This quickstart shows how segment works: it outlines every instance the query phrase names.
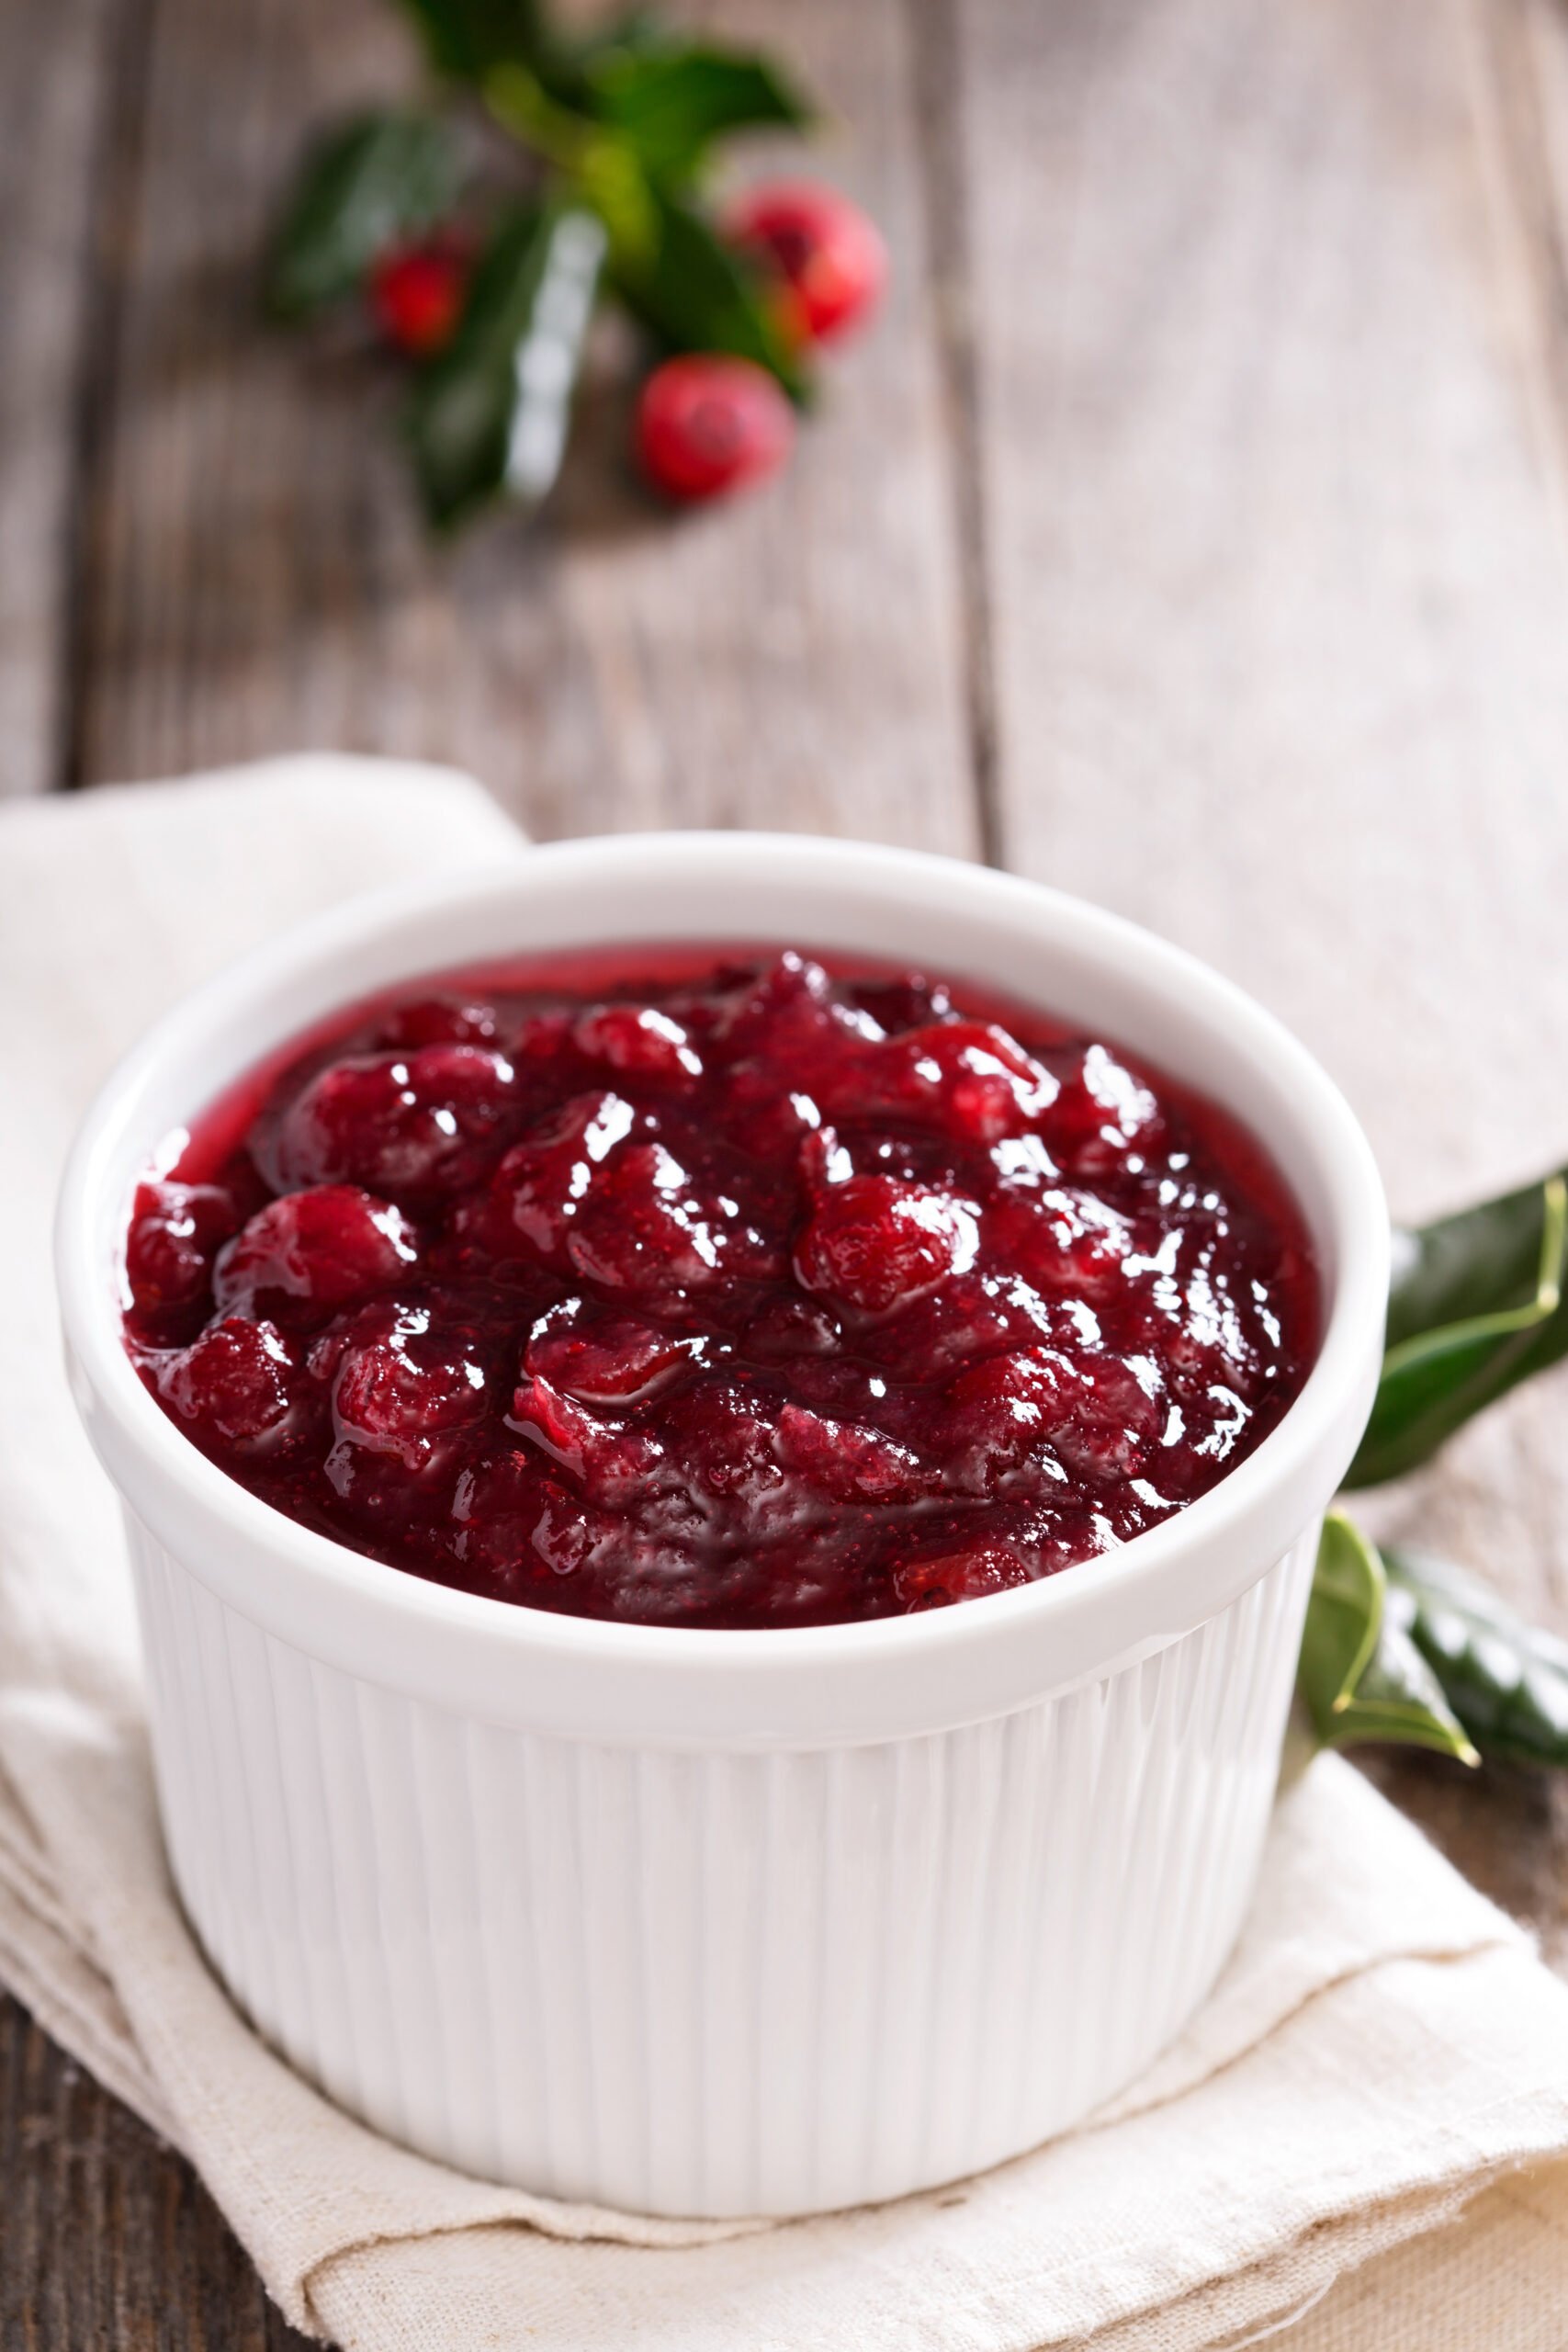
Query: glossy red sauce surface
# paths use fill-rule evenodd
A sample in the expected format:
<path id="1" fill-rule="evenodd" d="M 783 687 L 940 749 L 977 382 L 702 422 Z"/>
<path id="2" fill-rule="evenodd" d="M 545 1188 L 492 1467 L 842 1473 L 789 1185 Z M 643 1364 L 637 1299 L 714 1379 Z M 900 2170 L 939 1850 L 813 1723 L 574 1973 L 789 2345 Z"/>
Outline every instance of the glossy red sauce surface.
<path id="1" fill-rule="evenodd" d="M 1207 1490 L 1272 1429 L 1302 1385 L 1318 1342 L 1318 1283 L 1303 1222 L 1278 1174 L 1237 1122 L 1114 1046 L 919 974 L 835 977 L 799 953 L 649 950 L 427 983 L 326 1025 L 215 1104 L 137 1194 L 126 1244 L 126 1340 L 143 1379 L 172 1420 L 236 1480 L 294 1520 L 398 1567 L 498 1599 L 582 1615 L 714 1627 L 811 1624 L 893 1615 L 1021 1585 L 1119 1545 Z"/>

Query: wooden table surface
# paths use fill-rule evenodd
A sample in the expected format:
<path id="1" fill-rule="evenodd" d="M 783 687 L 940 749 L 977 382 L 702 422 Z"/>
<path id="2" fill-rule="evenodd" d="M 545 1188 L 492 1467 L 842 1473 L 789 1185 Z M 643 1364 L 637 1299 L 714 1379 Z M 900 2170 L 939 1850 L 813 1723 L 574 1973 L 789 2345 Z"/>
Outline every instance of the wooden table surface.
<path id="1" fill-rule="evenodd" d="M 897 266 L 879 331 L 843 360 L 788 478 L 744 505 L 675 523 L 651 514 L 620 471 L 624 396 L 594 390 L 566 481 L 542 526 L 502 523 L 440 553 L 422 541 L 386 422 L 392 385 L 364 353 L 274 339 L 256 320 L 254 264 L 269 209 L 305 130 L 345 105 L 409 86 L 412 58 L 390 8 L 364 0 L 0 0 L 0 791 L 32 795 L 319 744 L 441 757 L 472 768 L 536 834 L 698 823 L 856 833 L 992 859 L 1096 897 L 1200 950 L 1290 1019 L 1339 1076 L 1371 1129 L 1397 1209 L 1416 1215 L 1568 1156 L 1568 15 L 1556 0 L 723 0 L 712 19 L 783 43 L 840 119 L 820 161 L 886 224 Z M 295 2343 L 191 2174 L 11 2007 L 0 2024 L 0 2343 L 42 2352 Z M 1568 1623 L 1568 1475 L 1560 1377 L 1520 1397 L 1377 1510 L 1498 1577 L 1538 1614 Z M 1375 1776 L 1568 1969 L 1568 1793 L 1543 1779 L 1379 1758 Z"/>

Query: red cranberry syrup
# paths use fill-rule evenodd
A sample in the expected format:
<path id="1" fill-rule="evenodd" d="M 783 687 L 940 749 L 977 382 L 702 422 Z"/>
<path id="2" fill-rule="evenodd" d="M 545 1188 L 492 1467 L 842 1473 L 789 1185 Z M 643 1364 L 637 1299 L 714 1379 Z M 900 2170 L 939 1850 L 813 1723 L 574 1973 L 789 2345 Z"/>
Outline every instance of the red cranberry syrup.
<path id="1" fill-rule="evenodd" d="M 648 950 L 572 971 L 514 967 L 354 1012 L 209 1112 L 167 1175 L 139 1189 L 126 1245 L 127 1343 L 162 1409 L 233 1478 L 293 1519 L 387 1563 L 479 1594 L 581 1615 L 711 1627 L 801 1625 L 883 1617 L 1019 1586 L 1117 1546 L 1205 1492 L 1274 1427 L 1301 1386 L 1317 1344 L 1318 1282 L 1300 1216 L 1259 1148 L 1229 1117 L 1099 1038 L 1079 1037 L 919 976 L 839 978 L 795 952 L 694 967 L 695 952 Z"/>

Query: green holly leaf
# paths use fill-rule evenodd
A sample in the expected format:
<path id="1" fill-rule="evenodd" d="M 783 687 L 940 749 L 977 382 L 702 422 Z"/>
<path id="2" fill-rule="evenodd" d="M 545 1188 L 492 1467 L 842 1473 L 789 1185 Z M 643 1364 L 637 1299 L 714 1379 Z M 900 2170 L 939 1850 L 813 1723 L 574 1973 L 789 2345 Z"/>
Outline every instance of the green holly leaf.
<path id="1" fill-rule="evenodd" d="M 547 65 L 555 48 L 536 0 L 401 0 L 406 13 L 413 23 L 434 72 L 452 79 L 478 83 L 494 65 L 516 62 L 536 71 Z"/>
<path id="2" fill-rule="evenodd" d="M 1408 1634 L 1439 1681 L 1452 1710 L 1484 1756 L 1537 1765 L 1568 1765 L 1568 1644 L 1524 1621 L 1483 1580 L 1426 1552 L 1398 1549 L 1385 1554 L 1388 1613 Z"/>
<path id="3" fill-rule="evenodd" d="M 449 213 L 460 191 L 465 168 L 461 142 L 449 124 L 426 114 L 390 112 L 363 116 L 341 129 L 310 153 L 274 243 L 267 274 L 270 304 L 280 316 L 298 317 L 356 289 L 379 253 L 398 239 L 419 233 Z"/>
<path id="4" fill-rule="evenodd" d="M 1298 1690 L 1321 1746 L 1340 1747 L 1371 1740 L 1419 1745 L 1474 1764 L 1478 1755 L 1408 1629 L 1386 1605 L 1388 1587 L 1384 1565 L 1376 1548 L 1342 1514 L 1329 1513 L 1325 1521 L 1303 1631 L 1298 1672 Z"/>
<path id="5" fill-rule="evenodd" d="M 479 264 L 454 341 L 423 374 L 411 404 L 408 429 L 422 495 L 431 521 L 448 527 L 493 497 L 503 495 L 527 507 L 537 506 L 557 479 L 570 425 L 570 408 L 606 243 L 604 226 L 582 205 L 558 203 L 517 211 L 502 221 Z"/>
<path id="6" fill-rule="evenodd" d="M 795 401 L 805 402 L 807 381 L 776 319 L 764 285 L 693 207 L 655 186 L 649 188 L 649 236 L 643 247 L 623 245 L 613 260 L 615 282 L 626 303 L 663 345 L 671 351 L 720 351 L 750 359 L 769 369 Z"/>
<path id="7" fill-rule="evenodd" d="M 1397 1235 L 1382 1372 L 1369 1425 L 1345 1483 L 1352 1487 L 1378 1483 L 1420 1465 L 1465 1421 L 1526 1378 L 1568 1354 L 1568 1186 L 1562 1172 L 1410 1233 Z"/>
<path id="8" fill-rule="evenodd" d="M 626 139 L 651 177 L 671 184 L 687 181 L 698 171 L 716 140 L 742 130 L 763 128 L 806 129 L 813 119 L 806 99 L 767 57 L 707 44 L 682 43 L 656 47 L 619 42 L 585 60 L 580 69 L 583 105 L 596 119 Z"/>
<path id="9" fill-rule="evenodd" d="M 637 153 L 625 139 L 563 100 L 538 73 L 521 63 L 504 62 L 486 74 L 480 85 L 484 104 L 498 125 L 553 166 L 560 183 L 600 217 L 608 233 L 611 254 L 630 267 L 644 266 L 657 248 L 660 230 L 655 193 Z"/>

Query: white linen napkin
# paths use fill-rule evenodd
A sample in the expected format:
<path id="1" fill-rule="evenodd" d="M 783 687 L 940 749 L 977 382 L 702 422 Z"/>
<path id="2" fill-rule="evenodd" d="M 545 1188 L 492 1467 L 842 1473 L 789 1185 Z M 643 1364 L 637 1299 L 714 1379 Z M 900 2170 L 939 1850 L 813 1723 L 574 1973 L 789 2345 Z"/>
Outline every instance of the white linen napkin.
<path id="1" fill-rule="evenodd" d="M 1032 2352 L 1049 2345 L 1155 2352 L 1255 2342 L 1286 2324 L 1298 2352 L 1421 2342 L 1427 2352 L 1523 2352 L 1558 2341 L 1540 2332 L 1568 2236 L 1568 1996 L 1522 1938 L 1344 1763 L 1321 1759 L 1280 1803 L 1251 1921 L 1216 1993 L 1177 2047 L 1089 2125 L 983 2177 L 887 2207 L 785 2225 L 683 2225 L 561 2205 L 469 2179 L 377 2138 L 308 2088 L 248 2030 L 203 1965 L 171 1893 L 159 1844 L 117 1505 L 77 1427 L 62 1371 L 47 1239 L 58 1172 L 75 1122 L 111 1061 L 175 994 L 278 926 L 354 890 L 443 865 L 525 854 L 522 838 L 471 781 L 439 770 L 323 757 L 0 811 L 0 1091 L 6 1150 L 0 1262 L 0 1975 L 59 2040 L 196 2163 L 290 2319 L 357 2352 L 469 2352 L 476 2344 L 557 2352 L 813 2352 L 826 2343 L 868 2352 Z"/>

